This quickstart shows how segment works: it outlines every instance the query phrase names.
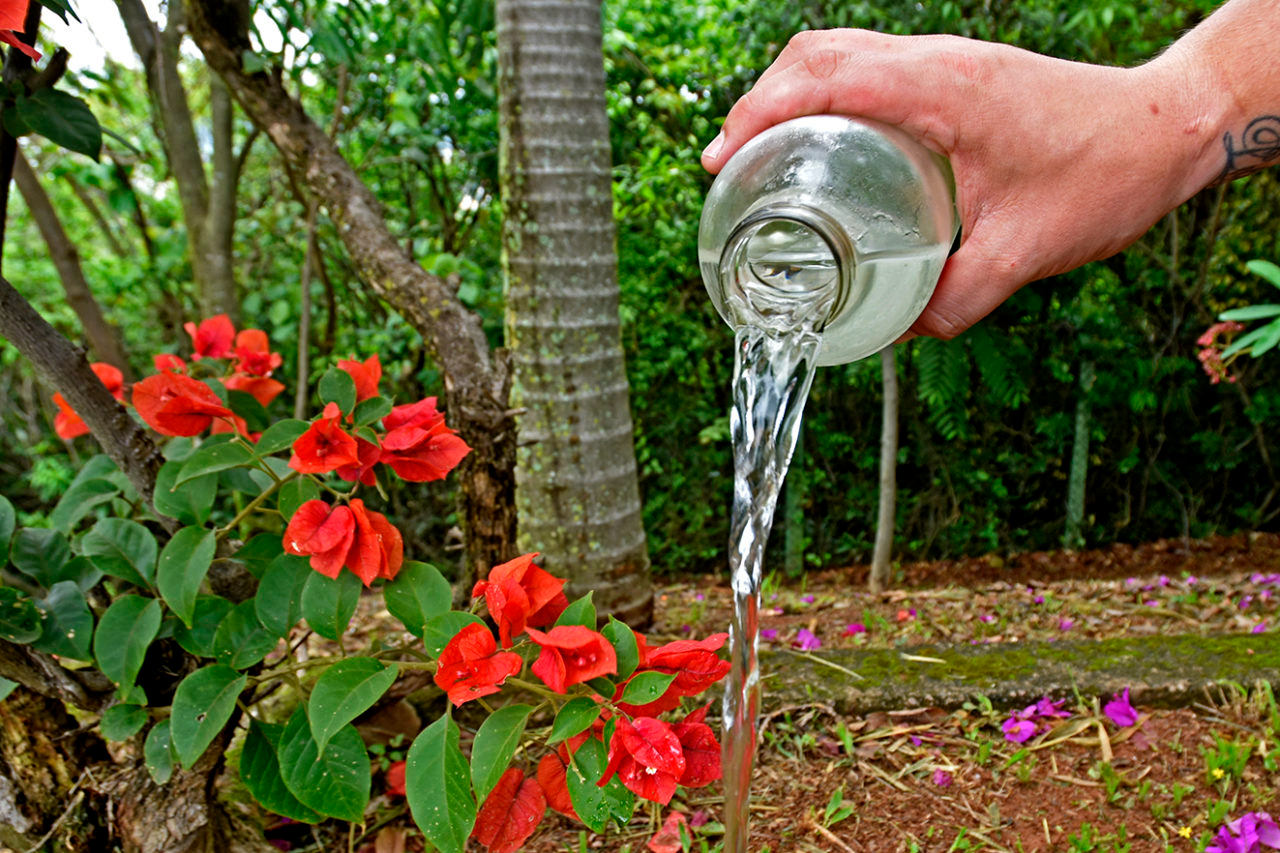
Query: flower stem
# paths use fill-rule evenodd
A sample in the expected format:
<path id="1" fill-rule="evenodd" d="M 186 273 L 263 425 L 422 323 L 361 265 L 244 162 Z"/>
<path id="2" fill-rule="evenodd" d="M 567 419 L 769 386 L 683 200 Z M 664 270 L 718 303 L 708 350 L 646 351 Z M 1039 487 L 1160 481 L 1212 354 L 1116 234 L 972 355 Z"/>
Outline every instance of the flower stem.
<path id="1" fill-rule="evenodd" d="M 225 526 L 219 529 L 216 533 L 217 538 L 221 539 L 228 533 L 236 528 L 240 521 L 244 519 L 247 515 L 259 507 L 263 502 L 277 491 L 286 483 L 298 477 L 297 472 L 293 472 L 282 480 L 278 480 L 251 501 Z"/>

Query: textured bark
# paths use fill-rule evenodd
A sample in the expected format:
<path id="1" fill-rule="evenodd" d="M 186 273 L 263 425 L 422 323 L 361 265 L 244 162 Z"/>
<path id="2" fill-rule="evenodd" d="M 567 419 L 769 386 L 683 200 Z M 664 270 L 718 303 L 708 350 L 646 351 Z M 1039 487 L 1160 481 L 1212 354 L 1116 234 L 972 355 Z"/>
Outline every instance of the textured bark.
<path id="1" fill-rule="evenodd" d="M 127 380 L 131 378 L 131 371 L 116 329 L 107 322 L 85 278 L 78 253 L 65 232 L 50 199 L 22 154 L 19 150 L 15 156 L 14 177 L 33 220 L 38 226 L 63 285 L 68 303 L 79 319 L 89 345 L 99 360 L 107 362 L 122 370 Z"/>
<path id="2" fill-rule="evenodd" d="M 898 445 L 898 413 L 899 393 L 894 346 L 891 344 L 880 352 L 882 372 L 883 398 L 879 477 L 879 504 L 874 547 L 869 579 L 870 590 L 877 591 L 884 589 L 888 583 L 896 516 L 896 469 Z"/>
<path id="3" fill-rule="evenodd" d="M 234 0 L 188 0 L 188 21 L 191 34 L 213 69 L 220 74 L 247 115 L 269 136 L 287 165 L 332 219 L 362 279 L 422 334 L 432 355 L 444 374 L 449 422 L 474 449 L 455 473 L 464 495 L 463 518 L 470 574 L 485 571 L 493 564 L 514 555 L 515 540 L 514 463 L 515 431 L 507 404 L 509 378 L 503 353 L 490 353 L 479 318 L 464 307 L 446 282 L 415 264 L 391 234 L 376 200 L 323 131 L 284 89 L 278 74 L 244 72 L 241 55 L 248 46 L 248 4 Z"/>
<path id="4" fill-rule="evenodd" d="M 540 551 L 547 570 L 570 578 L 570 592 L 594 590 L 598 609 L 640 622 L 651 614 L 652 592 L 638 490 L 628 390 L 620 339 L 608 121 L 605 109 L 601 16 L 599 0 L 499 0 L 497 7 L 502 195 L 505 203 L 504 261 L 507 284 L 506 330 L 513 361 L 512 406 L 520 410 L 516 492 L 522 551 Z"/>

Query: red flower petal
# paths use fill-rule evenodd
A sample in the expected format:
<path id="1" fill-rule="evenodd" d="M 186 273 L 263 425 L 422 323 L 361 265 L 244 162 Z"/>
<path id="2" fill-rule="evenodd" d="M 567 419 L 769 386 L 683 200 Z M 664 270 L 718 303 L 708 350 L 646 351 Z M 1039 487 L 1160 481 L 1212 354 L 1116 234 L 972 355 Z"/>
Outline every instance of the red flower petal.
<path id="1" fill-rule="evenodd" d="M 659 830 L 646 844 L 647 848 L 654 853 L 681 853 L 685 849 L 681 837 L 681 827 L 686 825 L 687 821 L 683 813 L 672 810 L 668 815 L 663 825 Z"/>
<path id="2" fill-rule="evenodd" d="M 509 768 L 502 776 L 478 811 L 472 836 L 493 853 L 515 853 L 533 833 L 545 812 L 546 801 L 542 790 L 535 779 L 525 779 L 523 771 L 517 768 Z"/>
<path id="3" fill-rule="evenodd" d="M 471 623 L 459 631 L 443 649 L 438 659 L 434 682 L 445 691 L 455 706 L 476 698 L 498 692 L 499 686 L 506 678 L 519 672 L 523 665 L 521 656 L 513 652 L 499 652 L 495 640 L 487 627 L 480 623 Z"/>
<path id="4" fill-rule="evenodd" d="M 341 412 L 336 403 L 329 403 L 322 414 L 292 445 L 293 454 L 289 461 L 289 467 L 301 473 L 329 473 L 341 467 L 359 464 L 359 454 L 355 439 L 344 430 L 340 424 Z"/>
<path id="5" fill-rule="evenodd" d="M 235 335 L 234 325 L 227 314 L 220 314 L 202 321 L 198 326 L 190 322 L 184 324 L 184 328 L 192 338 L 193 346 L 192 360 L 204 358 L 225 358 L 232 355 Z"/>
<path id="6" fill-rule="evenodd" d="M 164 372 L 146 378 L 134 384 L 132 397 L 133 405 L 145 422 L 162 434 L 174 436 L 195 436 L 207 429 L 214 417 L 229 417 L 233 414 L 223 405 L 213 390 L 198 380 L 178 373 Z"/>
<path id="7" fill-rule="evenodd" d="M 702 722 L 691 722 L 687 719 L 673 727 L 673 732 L 680 741 L 685 762 L 685 771 L 679 778 L 679 784 L 692 788 L 708 785 L 722 778 L 721 748 L 710 726 Z"/>
<path id="8" fill-rule="evenodd" d="M 0 42 L 8 44 L 16 48 L 28 56 L 34 61 L 40 61 L 42 54 L 29 45 L 19 39 L 17 32 L 8 30 L 0 30 Z M 22 26 L 20 23 L 17 29 L 21 30 Z"/>
<path id="9" fill-rule="evenodd" d="M 564 625 L 554 627 L 547 633 L 526 627 L 527 634 L 541 647 L 540 656 L 530 669 L 555 692 L 564 693 L 568 686 L 617 672 L 616 652 L 606 638 L 598 632 L 582 626 Z"/>
<path id="10" fill-rule="evenodd" d="M 301 505 L 295 512 L 286 529 L 283 545 L 288 553 L 310 557 L 310 564 L 313 569 L 331 578 L 336 578 L 342 568 L 355 535 L 356 523 L 351 510 L 345 506 L 331 507 L 322 500 L 311 500 Z"/>
<path id="11" fill-rule="evenodd" d="M 262 406 L 268 406 L 285 388 L 284 384 L 276 380 L 263 376 L 252 376 L 241 373 L 237 373 L 223 380 L 224 385 L 230 390 L 235 390 L 250 394 Z"/>
<path id="12" fill-rule="evenodd" d="M 363 362 L 352 359 L 346 359 L 337 361 L 337 367 L 350 375 L 355 385 L 357 402 L 378 396 L 378 387 L 381 377 L 382 369 L 378 355 L 373 354 Z"/>
<path id="13" fill-rule="evenodd" d="M 407 426 L 412 426 L 428 429 L 444 422 L 444 415 L 437 410 L 437 397 L 428 397 L 416 403 L 397 406 L 386 416 L 382 420 L 383 428 L 389 431 Z"/>
<path id="14" fill-rule="evenodd" d="M 428 482 L 443 479 L 472 449 L 460 438 L 451 432 L 442 423 L 430 430 L 414 426 L 404 426 L 391 430 L 383 439 L 381 461 L 389 466 L 403 479 L 410 482 Z"/>
<path id="15" fill-rule="evenodd" d="M 406 761 L 401 760 L 393 763 L 389 766 L 385 774 L 386 793 L 391 796 L 406 797 Z"/>
<path id="16" fill-rule="evenodd" d="M 537 779 L 544 793 L 548 806 L 558 812 L 574 820 L 580 820 L 573 806 L 567 783 L 566 764 L 559 754 L 552 752 L 544 756 L 539 763 L 537 770 Z"/>

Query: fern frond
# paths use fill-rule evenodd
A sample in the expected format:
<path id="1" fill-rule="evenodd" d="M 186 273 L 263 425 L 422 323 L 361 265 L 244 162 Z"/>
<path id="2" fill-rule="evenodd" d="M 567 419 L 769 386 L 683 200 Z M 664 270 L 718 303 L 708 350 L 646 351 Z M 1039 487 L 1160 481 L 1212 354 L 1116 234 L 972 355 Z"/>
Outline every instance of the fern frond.
<path id="1" fill-rule="evenodd" d="M 1018 366 L 1010 356 L 1011 342 L 996 336 L 986 326 L 980 325 L 973 328 L 963 337 L 968 341 L 969 347 L 983 381 L 988 398 L 1002 408 L 1015 409 L 1029 401 L 1029 389 L 1018 370 Z"/>
<path id="2" fill-rule="evenodd" d="M 971 368 L 966 350 L 962 344 L 929 338 L 918 339 L 916 361 L 918 373 L 917 397 L 925 404 L 930 422 L 948 440 L 966 437 L 968 421 L 966 406 L 969 394 Z"/>

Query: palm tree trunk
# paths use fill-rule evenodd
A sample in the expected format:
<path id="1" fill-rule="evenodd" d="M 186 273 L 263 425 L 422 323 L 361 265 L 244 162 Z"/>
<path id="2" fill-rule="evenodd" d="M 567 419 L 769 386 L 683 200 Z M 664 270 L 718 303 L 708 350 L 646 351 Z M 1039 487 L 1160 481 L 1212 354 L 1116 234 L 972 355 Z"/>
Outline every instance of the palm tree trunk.
<path id="1" fill-rule="evenodd" d="M 880 352 L 882 372 L 883 400 L 879 479 L 879 504 L 874 549 L 870 572 L 869 584 L 872 591 L 880 591 L 888 585 L 896 515 L 896 464 L 898 445 L 898 413 L 899 393 L 894 348 L 891 344 Z"/>

